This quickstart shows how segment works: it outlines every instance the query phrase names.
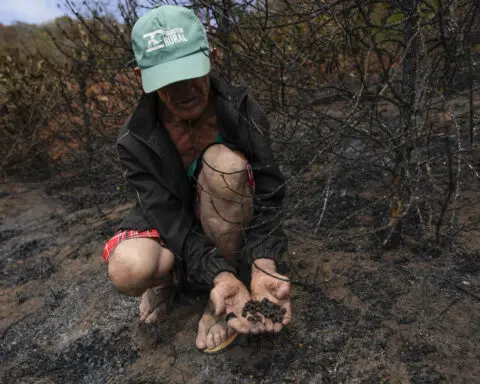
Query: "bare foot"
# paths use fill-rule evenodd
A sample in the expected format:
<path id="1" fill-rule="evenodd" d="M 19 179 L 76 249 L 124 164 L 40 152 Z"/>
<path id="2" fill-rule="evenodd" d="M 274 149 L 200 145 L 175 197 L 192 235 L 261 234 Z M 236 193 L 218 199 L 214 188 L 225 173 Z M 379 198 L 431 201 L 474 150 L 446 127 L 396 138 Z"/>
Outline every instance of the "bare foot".
<path id="1" fill-rule="evenodd" d="M 199 322 L 198 329 L 198 333 L 196 341 L 197 348 L 202 350 L 206 348 L 212 349 L 218 346 L 227 340 L 231 336 L 236 332 L 226 324 L 224 316 L 217 318 L 207 311 L 203 315 Z"/>
<path id="2" fill-rule="evenodd" d="M 169 301 L 170 291 L 172 288 L 167 285 L 169 284 L 164 284 L 148 289 L 143 293 L 139 309 L 140 313 L 140 322 L 143 322 L 147 324 L 151 324 L 157 322 L 162 316 L 168 312 Z"/>

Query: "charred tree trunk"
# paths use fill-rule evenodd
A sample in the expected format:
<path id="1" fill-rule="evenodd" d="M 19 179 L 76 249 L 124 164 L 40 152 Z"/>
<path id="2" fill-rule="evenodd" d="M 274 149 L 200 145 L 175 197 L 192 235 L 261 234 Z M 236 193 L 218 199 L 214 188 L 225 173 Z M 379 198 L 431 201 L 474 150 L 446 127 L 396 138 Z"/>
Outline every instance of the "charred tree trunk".
<path id="1" fill-rule="evenodd" d="M 216 17 L 218 25 L 218 32 L 220 41 L 222 46 L 223 56 L 223 67 L 226 79 L 226 81 L 230 83 L 232 79 L 232 70 L 231 55 L 230 38 L 231 24 L 230 19 L 232 12 L 232 0 L 222 0 L 217 6 L 218 8 Z"/>
<path id="2" fill-rule="evenodd" d="M 410 168 L 416 133 L 418 110 L 417 98 L 418 94 L 420 54 L 420 32 L 418 6 L 418 0 L 402 0 L 402 6 L 405 16 L 404 44 L 405 48 L 402 72 L 402 95 L 403 101 L 400 111 L 400 142 L 398 146 L 395 170 L 393 177 L 393 195 L 390 202 L 389 221 L 391 228 L 383 242 L 384 246 L 394 248 L 398 247 L 401 239 L 401 222 L 400 218 L 405 212 L 412 193 Z"/>

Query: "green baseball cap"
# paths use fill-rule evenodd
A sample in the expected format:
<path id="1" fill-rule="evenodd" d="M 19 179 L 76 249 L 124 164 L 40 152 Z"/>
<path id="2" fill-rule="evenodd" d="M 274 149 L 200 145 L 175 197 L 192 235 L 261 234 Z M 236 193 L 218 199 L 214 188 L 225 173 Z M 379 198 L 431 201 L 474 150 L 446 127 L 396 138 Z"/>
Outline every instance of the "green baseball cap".
<path id="1" fill-rule="evenodd" d="M 193 11 L 182 6 L 168 5 L 164 5 L 156 7 L 138 19 L 132 30 L 132 44 L 136 60 L 141 71 L 143 88 L 146 93 L 150 93 L 171 83 L 207 75 L 210 71 L 210 64 L 207 35 L 204 27 Z"/>

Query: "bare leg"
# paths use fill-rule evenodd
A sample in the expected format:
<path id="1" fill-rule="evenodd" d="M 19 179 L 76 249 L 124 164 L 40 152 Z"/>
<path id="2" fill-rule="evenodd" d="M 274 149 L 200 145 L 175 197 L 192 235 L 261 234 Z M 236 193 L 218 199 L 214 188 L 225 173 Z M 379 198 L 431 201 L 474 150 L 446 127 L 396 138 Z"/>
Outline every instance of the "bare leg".
<path id="1" fill-rule="evenodd" d="M 108 274 L 113 284 L 120 292 L 132 296 L 143 296 L 140 305 L 140 320 L 150 324 L 157 321 L 159 317 L 167 311 L 168 307 L 168 297 L 169 291 L 168 287 L 171 283 L 169 273 L 174 264 L 174 256 L 172 252 L 160 245 L 157 241 L 147 238 L 138 238 L 123 241 L 116 247 L 109 259 L 108 268 Z"/>
<path id="2" fill-rule="evenodd" d="M 240 247 L 244 226 L 248 224 L 253 214 L 253 204 L 252 193 L 245 164 L 244 155 L 233 151 L 222 145 L 216 145 L 209 148 L 204 155 L 202 169 L 199 176 L 198 184 L 200 191 L 200 221 L 207 236 L 216 243 L 217 247 L 221 249 L 227 259 L 232 259 Z"/>
<path id="3" fill-rule="evenodd" d="M 245 165 L 245 159 L 243 155 L 233 151 L 222 145 L 216 145 L 209 148 L 203 156 L 203 163 L 198 182 L 200 193 L 199 207 L 201 224 L 207 236 L 216 243 L 217 247 L 221 249 L 226 258 L 232 260 L 239 249 L 241 243 L 244 226 L 247 225 L 253 214 L 253 205 L 252 192 L 248 180 L 248 175 Z M 222 319 L 215 319 L 207 308 L 199 323 L 196 343 L 198 348 L 213 348 L 224 342 L 233 332 Z"/>

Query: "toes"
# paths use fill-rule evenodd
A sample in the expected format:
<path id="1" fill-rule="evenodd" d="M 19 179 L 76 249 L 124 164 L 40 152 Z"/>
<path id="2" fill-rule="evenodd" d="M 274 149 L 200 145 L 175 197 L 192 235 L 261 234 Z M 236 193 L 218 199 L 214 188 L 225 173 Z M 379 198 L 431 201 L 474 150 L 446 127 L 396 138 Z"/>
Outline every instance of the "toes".
<path id="1" fill-rule="evenodd" d="M 139 310 L 140 314 L 140 321 L 142 321 L 143 322 L 152 311 L 152 305 L 151 305 L 145 301 L 147 300 L 142 299 Z"/>
<path id="2" fill-rule="evenodd" d="M 215 347 L 219 345 L 226 340 L 226 331 L 221 326 L 217 326 L 215 330 L 212 330 Z"/>
<path id="3" fill-rule="evenodd" d="M 197 348 L 202 349 L 206 348 L 211 349 L 215 348 L 227 341 L 228 338 L 235 334 L 235 326 L 231 327 L 222 320 L 214 317 L 206 313 L 205 312 L 199 323 L 197 340 L 196 341 Z M 229 325 L 231 322 L 240 321 L 236 318 L 229 320 Z"/>
<path id="4" fill-rule="evenodd" d="M 196 345 L 198 349 L 203 349 L 207 347 L 207 338 L 205 326 L 202 320 L 201 322 L 200 320 L 198 328 L 198 333 L 196 341 Z"/>
<path id="5" fill-rule="evenodd" d="M 158 320 L 160 316 L 159 316 L 161 312 L 160 308 L 157 307 L 156 309 L 147 316 L 146 315 L 145 322 L 147 324 L 152 324 L 158 321 Z"/>
<path id="6" fill-rule="evenodd" d="M 151 314 L 154 308 L 154 303 L 155 297 L 153 293 L 152 289 L 147 289 L 143 294 L 141 298 L 140 306 L 139 307 L 140 317 L 140 321 L 145 321 L 147 317 Z"/>
<path id="7" fill-rule="evenodd" d="M 209 349 L 214 348 L 215 348 L 216 345 L 214 339 L 214 334 L 213 332 L 209 332 L 207 336 L 207 346 Z"/>
<path id="8" fill-rule="evenodd" d="M 227 340 L 227 333 L 226 329 L 222 326 L 219 333 L 219 345 Z"/>
<path id="9" fill-rule="evenodd" d="M 168 312 L 168 292 L 164 290 L 159 289 L 157 287 L 148 289 L 143 293 L 139 307 L 140 321 L 149 324 L 153 323 L 159 320 L 162 315 Z"/>

